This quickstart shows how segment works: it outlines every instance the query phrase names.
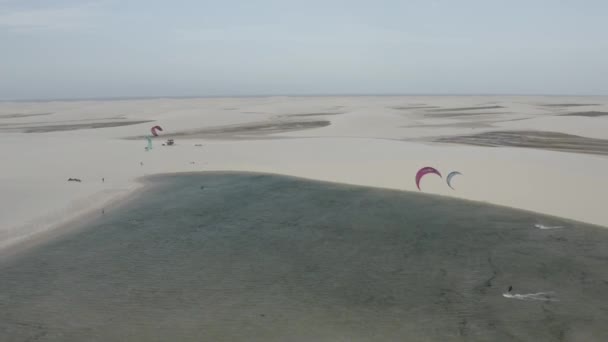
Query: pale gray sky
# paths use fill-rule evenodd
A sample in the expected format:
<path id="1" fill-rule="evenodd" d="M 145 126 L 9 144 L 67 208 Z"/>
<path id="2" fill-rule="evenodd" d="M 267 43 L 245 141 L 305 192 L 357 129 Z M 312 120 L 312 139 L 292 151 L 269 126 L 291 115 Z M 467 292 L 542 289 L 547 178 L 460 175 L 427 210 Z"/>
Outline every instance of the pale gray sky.
<path id="1" fill-rule="evenodd" d="M 300 1 L 278 0 L 172 1 L 138 0 L 60 0 L 54 1 L 0 0 L 0 99 L 32 99 L 97 97 L 298 94 L 583 94 L 608 94 L 608 0 L 380 0 L 360 1 L 314 0 Z"/>

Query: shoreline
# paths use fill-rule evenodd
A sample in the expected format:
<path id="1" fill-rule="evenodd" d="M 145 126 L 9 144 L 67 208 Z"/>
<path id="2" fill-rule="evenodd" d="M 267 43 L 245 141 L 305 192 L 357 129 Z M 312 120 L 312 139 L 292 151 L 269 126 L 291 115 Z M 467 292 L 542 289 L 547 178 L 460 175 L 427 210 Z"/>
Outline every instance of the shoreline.
<path id="1" fill-rule="evenodd" d="M 574 224 L 581 224 L 594 227 L 600 229 L 608 229 L 608 227 L 600 224 L 596 224 L 561 216 L 554 215 L 518 207 L 499 204 L 491 202 L 445 195 L 446 194 L 431 193 L 422 191 L 401 189 L 393 187 L 386 187 L 336 181 L 325 180 L 302 176 L 298 176 L 274 172 L 267 172 L 240 170 L 209 170 L 207 171 L 192 171 L 174 172 L 154 174 L 141 177 L 140 181 L 143 185 L 142 191 L 147 190 L 157 184 L 150 178 L 161 178 L 175 176 L 192 176 L 209 174 L 214 175 L 236 175 L 243 174 L 247 175 L 276 176 L 289 179 L 308 181 L 320 184 L 350 186 L 359 187 L 376 190 L 380 190 L 397 193 L 403 193 L 411 195 L 418 195 L 428 197 L 434 197 L 440 199 L 468 202 L 473 204 L 482 205 L 524 212 L 533 215 L 539 215 L 562 221 L 567 221 Z"/>
<path id="2" fill-rule="evenodd" d="M 11 260 L 34 249 L 39 246 L 49 243 L 66 235 L 84 229 L 87 222 L 91 222 L 100 217 L 100 211 L 106 209 L 110 210 L 122 207 L 136 200 L 145 191 L 150 189 L 153 185 L 144 183 L 142 179 L 134 182 L 132 188 L 116 194 L 112 196 L 108 196 L 100 203 L 93 205 L 85 206 L 67 218 L 60 219 L 43 226 L 43 228 L 14 238 L 7 241 L 3 241 L 0 245 L 0 255 L 2 255 L 2 262 Z M 102 194 L 98 193 L 90 197 Z M 43 221 L 45 217 L 38 219 Z"/>
<path id="3" fill-rule="evenodd" d="M 451 200 L 503 209 L 513 210 L 532 215 L 543 216 L 552 220 L 569 222 L 573 225 L 581 224 L 600 229 L 608 229 L 608 226 L 591 223 L 565 217 L 553 215 L 527 209 L 471 199 L 457 197 L 440 194 L 378 186 L 364 185 L 345 182 L 340 182 L 273 172 L 248 171 L 244 170 L 208 170 L 206 171 L 183 171 L 152 174 L 139 177 L 134 180 L 132 188 L 123 192 L 106 198 L 103 202 L 85 207 L 70 217 L 47 225 L 44 228 L 24 236 L 18 237 L 8 241 L 4 241 L 0 246 L 0 256 L 2 256 L 2 264 L 29 252 L 39 246 L 52 242 L 65 236 L 86 229 L 88 224 L 100 218 L 100 210 L 104 209 L 110 215 L 114 209 L 122 209 L 136 202 L 146 193 L 163 186 L 163 178 L 186 176 L 196 176 L 213 175 L 217 176 L 236 175 L 246 175 L 275 176 L 298 181 L 304 181 L 331 186 L 352 186 L 375 190 L 387 191 L 395 194 L 400 193 L 444 200 Z"/>

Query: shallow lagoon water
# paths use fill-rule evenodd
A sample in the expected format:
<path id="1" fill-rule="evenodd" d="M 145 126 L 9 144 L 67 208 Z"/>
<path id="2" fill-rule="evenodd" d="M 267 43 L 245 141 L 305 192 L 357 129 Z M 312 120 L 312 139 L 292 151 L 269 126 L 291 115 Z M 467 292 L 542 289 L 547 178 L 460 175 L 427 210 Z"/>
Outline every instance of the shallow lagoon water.
<path id="1" fill-rule="evenodd" d="M 608 341 L 608 229 L 511 209 L 429 195 L 311 181 L 282 176 L 247 173 L 202 173 L 150 177 L 152 185 L 138 198 L 44 245 L 37 247 L 0 266 L 0 341 L 11 341 L 381 341 Z M 537 225 L 557 227 L 561 229 L 539 229 Z"/>

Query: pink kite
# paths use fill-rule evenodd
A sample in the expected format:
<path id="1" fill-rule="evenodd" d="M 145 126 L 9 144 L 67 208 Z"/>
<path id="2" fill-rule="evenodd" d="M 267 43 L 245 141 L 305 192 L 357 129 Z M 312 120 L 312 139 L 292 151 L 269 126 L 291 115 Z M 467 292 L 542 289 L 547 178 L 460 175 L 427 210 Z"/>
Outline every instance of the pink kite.
<path id="1" fill-rule="evenodd" d="M 163 131 L 163 130 L 160 126 L 156 125 L 158 126 L 155 126 L 151 128 L 151 132 L 153 135 L 154 136 L 158 136 L 158 135 L 157 131 Z"/>
<path id="2" fill-rule="evenodd" d="M 442 177 L 439 171 L 436 169 L 432 167 L 423 167 L 417 172 L 416 177 L 416 184 L 419 190 L 421 190 L 420 187 L 420 180 L 427 174 L 432 174 L 430 173 L 437 174 L 440 178 Z"/>

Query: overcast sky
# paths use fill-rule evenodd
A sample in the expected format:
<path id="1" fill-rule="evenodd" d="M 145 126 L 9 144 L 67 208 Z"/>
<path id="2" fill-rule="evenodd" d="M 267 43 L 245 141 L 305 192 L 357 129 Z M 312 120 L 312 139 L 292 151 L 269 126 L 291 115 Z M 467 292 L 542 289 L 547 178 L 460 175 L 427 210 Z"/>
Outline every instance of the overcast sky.
<path id="1" fill-rule="evenodd" d="M 608 94 L 608 0 L 372 0 L 368 1 L 300 0 L 221 0 L 215 1 L 87 0 L 0 0 L 0 99 L 29 99 L 107 97 L 225 95 L 310 94 Z"/>

